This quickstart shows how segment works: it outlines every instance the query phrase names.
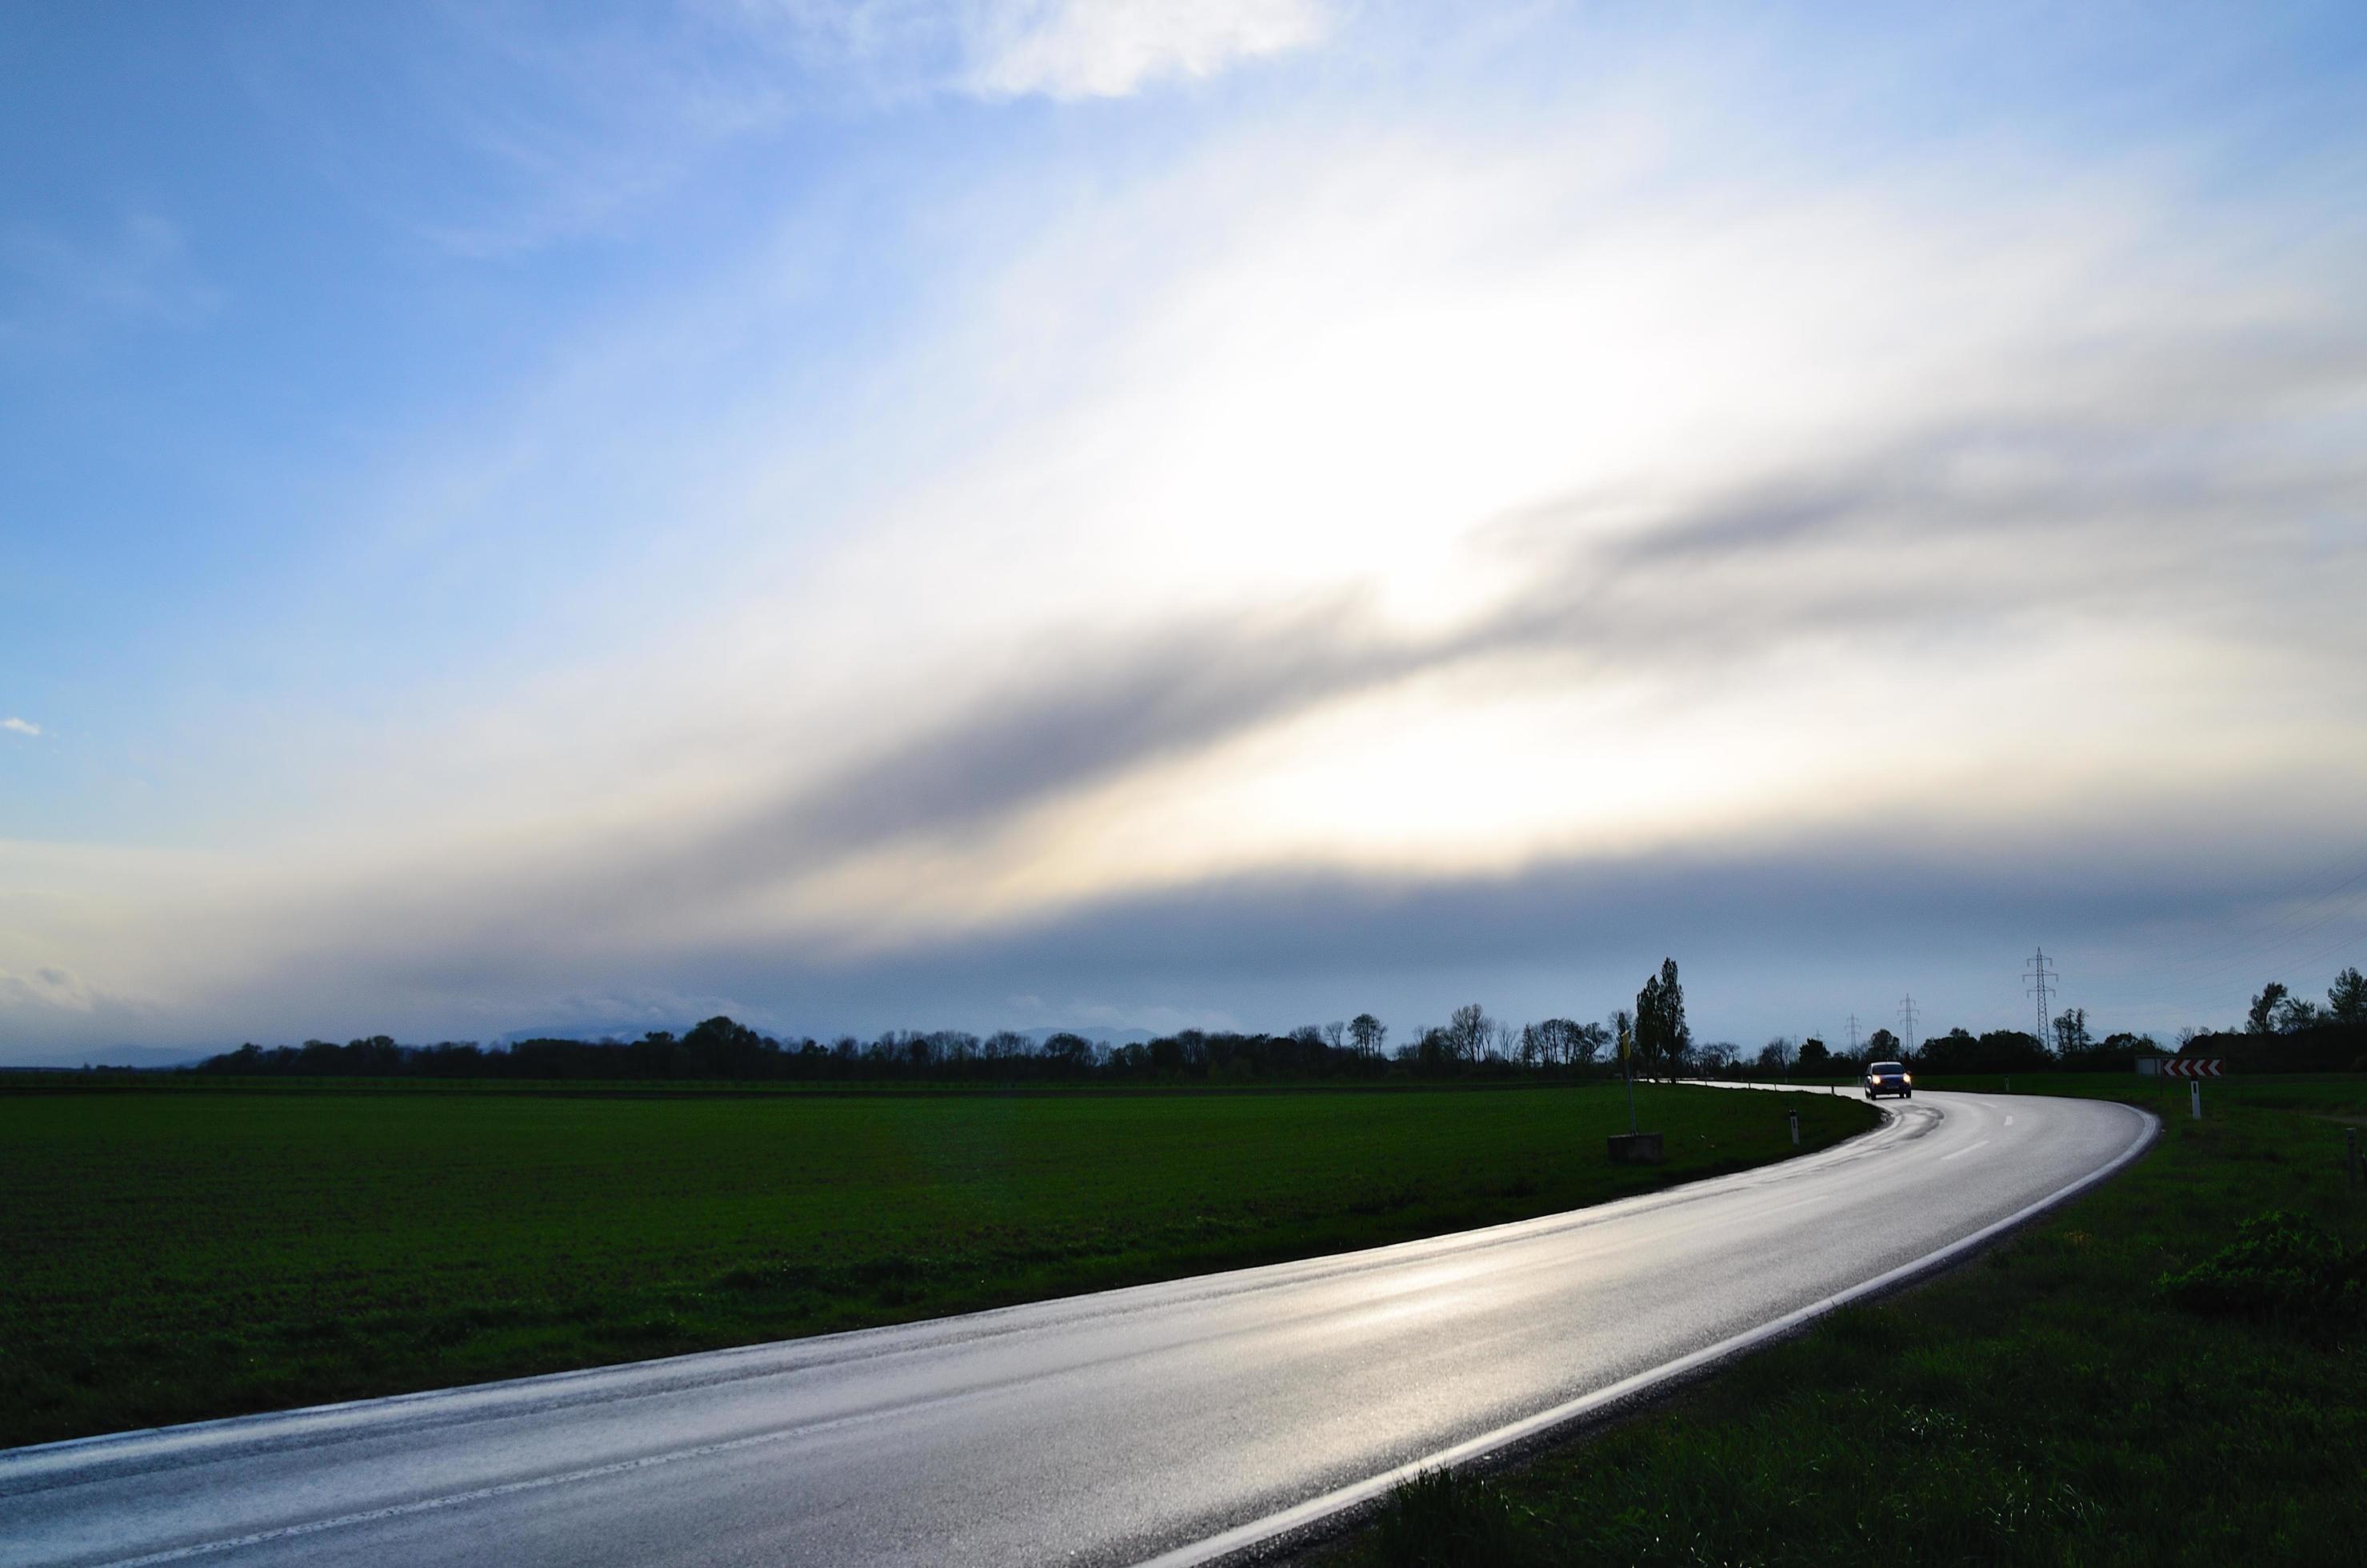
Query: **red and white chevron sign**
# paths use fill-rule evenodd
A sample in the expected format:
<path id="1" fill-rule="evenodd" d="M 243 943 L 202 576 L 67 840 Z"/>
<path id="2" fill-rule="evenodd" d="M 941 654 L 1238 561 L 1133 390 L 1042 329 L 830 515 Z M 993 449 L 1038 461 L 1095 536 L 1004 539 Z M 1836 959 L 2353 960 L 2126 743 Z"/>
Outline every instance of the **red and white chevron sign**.
<path id="1" fill-rule="evenodd" d="M 2214 1078 L 2224 1075 L 2224 1062 L 2218 1059 L 2169 1059 L 2162 1062 L 2158 1070 L 2163 1075 L 2178 1078 Z"/>

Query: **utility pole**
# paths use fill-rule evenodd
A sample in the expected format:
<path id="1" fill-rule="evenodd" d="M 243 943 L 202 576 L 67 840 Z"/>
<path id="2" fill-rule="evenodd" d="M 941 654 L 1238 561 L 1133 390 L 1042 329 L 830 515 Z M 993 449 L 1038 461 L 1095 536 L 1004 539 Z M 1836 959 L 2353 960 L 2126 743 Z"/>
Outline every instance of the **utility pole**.
<path id="1" fill-rule="evenodd" d="M 1911 1060 L 1915 1048 L 1917 1014 L 1916 1006 L 1910 994 L 1903 998 L 1899 1011 L 1899 1017 L 1905 1036 L 1904 1055 Z"/>
<path id="2" fill-rule="evenodd" d="M 2035 1037 L 2042 1051 L 2047 1048 L 2049 1023 L 2049 994 L 2059 994 L 2059 971 L 2051 969 L 2051 961 L 2041 949 L 2037 950 L 2024 977 L 2029 994 L 2035 997 L 2037 1027 Z"/>
<path id="3" fill-rule="evenodd" d="M 1850 1056 L 1853 1059 L 1859 1055 L 1858 1040 L 1860 1025 L 1857 1017 L 1852 1013 L 1848 1017 L 1848 1049 Z"/>

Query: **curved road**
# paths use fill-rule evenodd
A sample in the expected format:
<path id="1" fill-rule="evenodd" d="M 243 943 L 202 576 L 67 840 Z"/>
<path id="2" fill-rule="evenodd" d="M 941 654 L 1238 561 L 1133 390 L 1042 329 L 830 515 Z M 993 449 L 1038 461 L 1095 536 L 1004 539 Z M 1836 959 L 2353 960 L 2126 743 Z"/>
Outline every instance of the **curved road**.
<path id="1" fill-rule="evenodd" d="M 1571 1213 L 1363 1252 L 908 1325 L 340 1406 L 134 1433 L 0 1453 L 0 1564 L 412 1564 L 1099 1563 L 1204 1562 L 1373 1494 L 1415 1467 L 1473 1456 L 1579 1416 L 1787 1327 L 1983 1237 L 2136 1155 L 2157 1124 L 2128 1107 L 2080 1100 L 1935 1094 L 1901 1103 L 1878 1131 L 1806 1158 Z"/>

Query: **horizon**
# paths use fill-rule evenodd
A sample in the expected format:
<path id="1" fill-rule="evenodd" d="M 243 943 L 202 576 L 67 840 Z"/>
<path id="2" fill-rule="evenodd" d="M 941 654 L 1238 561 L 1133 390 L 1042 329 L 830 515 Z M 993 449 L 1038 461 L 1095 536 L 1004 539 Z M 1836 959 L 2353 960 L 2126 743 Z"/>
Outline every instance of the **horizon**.
<path id="1" fill-rule="evenodd" d="M 256 1047 L 268 1051 L 321 1044 L 358 1045 L 386 1040 L 406 1052 L 456 1046 L 503 1053 L 520 1044 L 552 1040 L 618 1048 L 658 1037 L 676 1038 L 706 1024 L 721 1023 L 753 1028 L 758 1036 L 778 1046 L 863 1047 L 916 1038 L 961 1037 L 977 1045 L 987 1033 L 956 1027 L 890 1028 L 867 1040 L 848 1031 L 816 1031 L 751 1025 L 724 1014 L 651 1028 L 640 1033 L 568 1027 L 513 1028 L 483 1040 L 395 1040 L 390 1036 L 358 1036 L 347 1040 L 221 1041 L 163 1046 L 125 1044 L 88 1049 L 80 1063 L 30 1062 L 25 1070 L 70 1070 L 91 1066 L 138 1066 L 123 1059 L 133 1054 L 147 1057 L 157 1071 Z M 1324 1019 L 1291 1025 L 1209 1029 L 1186 1025 L 1172 1030 L 1061 1025 L 1006 1026 L 995 1032 L 1025 1036 L 1038 1049 L 1053 1037 L 1071 1035 L 1102 1049 L 1187 1036 L 1272 1038 L 1343 1028 L 1348 1019 Z M 1961 1020 L 1920 1031 L 1911 1048 L 1886 1024 L 1868 1021 L 1855 1048 L 1861 1058 L 1879 1033 L 1892 1033 L 1892 1044 L 1910 1057 L 1932 1039 L 2019 1035 L 2055 1055 L 2059 1045 L 2052 1032 L 2040 1032 L 2034 1014 L 2025 1026 L 1994 1021 L 1973 1028 Z M 2190 1038 L 2233 1037 L 2246 1033 L 2244 1021 L 2184 1028 L 2169 1040 L 2157 1040 L 2146 1030 L 2100 1030 L 2082 1016 L 2080 1025 L 2098 1045 L 2124 1039 L 2176 1053 Z M 1392 1045 L 1383 1045 L 1377 1054 L 1402 1056 L 1426 1034 L 1445 1032 L 1445 1024 L 1421 1022 L 1401 1032 L 1387 1019 L 1376 1019 Z M 1829 1039 L 1812 1029 L 1772 1037 L 1761 1045 L 1796 1048 L 1812 1040 L 1825 1046 L 1840 1061 L 1853 1060 L 1847 1037 Z M 1748 1065 L 1758 1054 L 1752 1042 L 1693 1032 L 1693 1051 L 1732 1051 L 1736 1064 Z M 1489 1016 L 1486 1024 L 1521 1027 L 1546 1021 Z M 1627 1009 L 1616 1008 L 1600 1017 L 1558 1020 L 1613 1024 Z M 2306 991 L 2294 994 L 2299 1000 L 2315 1001 Z M 2331 1024 L 2338 1020 L 2328 1014 L 2317 1021 Z"/>
<path id="2" fill-rule="evenodd" d="M 2336 4 L 1918 17 L 1851 4 L 1713 12 L 1275 0 L 640 6 L 367 14 L 285 4 L 221 13 L 101 6 L 0 16 L 13 81 L 0 130 L 19 181 L 0 236 L 0 1062 L 320 1039 L 488 1040 L 538 1027 L 633 1034 L 725 1015 L 768 1032 L 1283 1030 L 1367 1012 L 1410 1028 L 1475 999 L 1511 1020 L 1602 1017 L 1673 953 L 1704 1040 L 1872 1033 L 1910 995 L 1939 1028 L 2030 1028 L 2024 971 L 2042 947 L 2098 1035 L 2232 1028 L 2267 981 L 2315 998 L 2367 948 L 2367 15 Z"/>

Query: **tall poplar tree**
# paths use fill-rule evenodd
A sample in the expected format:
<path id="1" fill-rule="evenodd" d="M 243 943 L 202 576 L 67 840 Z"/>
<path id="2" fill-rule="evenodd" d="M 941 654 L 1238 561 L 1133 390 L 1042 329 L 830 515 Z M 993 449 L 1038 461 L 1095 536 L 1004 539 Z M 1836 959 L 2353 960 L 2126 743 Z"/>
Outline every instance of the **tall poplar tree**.
<path id="1" fill-rule="evenodd" d="M 1637 1052 L 1648 1070 L 1662 1072 L 1674 1078 L 1693 1043 L 1675 960 L 1667 958 L 1658 974 L 1648 977 L 1637 999 L 1635 1030 Z"/>

